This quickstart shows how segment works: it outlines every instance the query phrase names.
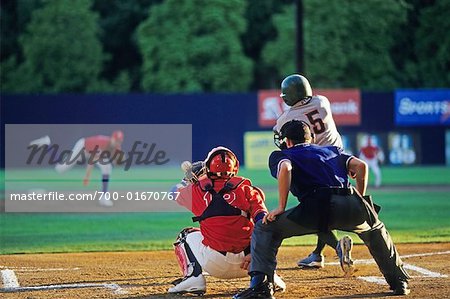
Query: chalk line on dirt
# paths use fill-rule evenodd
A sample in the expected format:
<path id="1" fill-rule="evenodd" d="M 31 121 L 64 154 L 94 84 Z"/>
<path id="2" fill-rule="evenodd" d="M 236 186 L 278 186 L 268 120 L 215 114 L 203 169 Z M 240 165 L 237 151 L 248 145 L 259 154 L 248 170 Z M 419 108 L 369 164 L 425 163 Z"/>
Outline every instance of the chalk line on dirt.
<path id="1" fill-rule="evenodd" d="M 431 271 L 427 269 L 410 264 L 404 263 L 403 267 L 408 270 L 412 270 L 421 274 L 420 276 L 413 276 L 416 278 L 423 277 L 440 278 L 444 278 L 448 277 L 448 275 L 435 272 Z M 383 285 L 387 284 L 383 277 L 373 276 L 360 276 L 356 278 L 364 281 Z M 415 257 L 433 256 L 435 255 L 450 254 L 450 251 L 446 251 L 442 252 L 427 253 L 417 254 L 413 254 L 401 256 L 401 258 L 405 259 Z M 362 264 L 372 264 L 376 262 L 372 259 L 366 259 L 364 260 L 356 260 L 355 263 Z M 327 263 L 330 264 L 340 264 L 338 263 Z"/>
<path id="2" fill-rule="evenodd" d="M 47 269 L 38 268 L 34 269 L 15 269 L 16 272 L 49 272 L 68 271 L 76 271 L 80 269 L 78 268 L 69 269 L 57 268 L 51 268 Z"/>
<path id="3" fill-rule="evenodd" d="M 1 270 L 1 273 L 3 285 L 3 289 L 12 289 L 20 287 L 18 280 L 13 270 L 7 269 L 3 270 Z"/>
<path id="4" fill-rule="evenodd" d="M 3 291 L 10 292 L 36 291 L 43 290 L 69 289 L 86 288 L 106 288 L 112 290 L 114 294 L 127 294 L 128 292 L 117 284 L 113 283 L 81 283 L 77 284 L 62 284 L 52 285 L 36 286 L 22 287 L 8 288 L 4 288 Z"/>
<path id="5" fill-rule="evenodd" d="M 404 259 L 416 257 L 421 257 L 439 255 L 450 254 L 450 251 L 445 251 L 441 252 L 434 252 L 417 254 L 413 254 L 400 256 L 400 258 Z M 354 261 L 355 264 L 373 264 L 376 262 L 372 259 L 359 259 Z M 340 265 L 340 262 L 328 262 L 324 264 L 327 265 Z"/>
<path id="6" fill-rule="evenodd" d="M 44 290 L 67 289 L 90 288 L 103 288 L 110 289 L 115 294 L 127 294 L 128 292 L 119 285 L 115 283 L 89 283 L 67 284 L 20 287 L 20 285 L 13 269 L 18 272 L 47 271 L 57 271 L 78 270 L 81 268 L 73 268 L 69 269 L 59 268 L 50 268 L 20 267 L 9 267 L 0 265 L 0 268 L 4 268 L 1 273 L 3 284 L 3 288 L 0 288 L 0 292 L 14 292 L 33 291 Z M 439 278 L 445 278 L 449 275 L 431 271 L 427 269 L 410 264 L 405 263 L 404 268 L 422 274 L 419 276 L 412 276 L 418 278 L 422 277 Z M 375 276 L 361 276 L 356 278 L 367 282 L 385 285 L 387 284 L 383 277 Z M 410 258 L 440 255 L 450 254 L 450 251 L 444 251 L 440 252 L 435 252 L 405 255 L 401 256 L 402 259 L 406 259 Z M 360 259 L 353 262 L 356 264 L 373 264 L 376 262 L 372 259 Z M 339 265 L 339 262 L 329 262 L 325 265 Z"/>
<path id="7" fill-rule="evenodd" d="M 111 290 L 115 294 L 127 294 L 128 292 L 117 284 L 115 283 L 91 283 L 69 284 L 64 284 L 50 285 L 38 286 L 20 287 L 20 285 L 14 271 L 10 269 L 1 270 L 2 281 L 3 283 L 3 288 L 0 288 L 0 292 L 21 292 L 25 291 L 48 290 L 63 289 L 86 288 L 106 288 Z"/>
<path id="8" fill-rule="evenodd" d="M 411 270 L 423 274 L 423 277 L 444 278 L 448 277 L 448 275 L 437 273 L 439 272 L 434 272 L 424 268 L 409 264 L 404 263 L 406 264 L 403 265 L 405 269 Z"/>

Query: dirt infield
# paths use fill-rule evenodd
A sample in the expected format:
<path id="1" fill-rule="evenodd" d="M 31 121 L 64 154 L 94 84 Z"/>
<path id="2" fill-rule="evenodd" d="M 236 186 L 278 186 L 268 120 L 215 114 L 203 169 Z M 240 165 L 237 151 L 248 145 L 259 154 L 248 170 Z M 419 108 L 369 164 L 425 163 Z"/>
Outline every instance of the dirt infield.
<path id="1" fill-rule="evenodd" d="M 181 298 L 181 296 L 165 294 L 171 281 L 179 277 L 179 271 L 174 255 L 169 251 L 155 251 L 151 252 L 124 252 L 102 253 L 4 255 L 0 257 L 0 268 L 2 276 L 0 292 L 0 298 L 175 298 Z M 325 250 L 326 267 L 319 270 L 300 270 L 295 265 L 297 258 L 306 256 L 313 248 L 309 246 L 299 247 L 282 247 L 279 256 L 279 273 L 288 285 L 285 293 L 276 294 L 276 298 L 382 298 L 390 295 L 388 288 L 383 282 L 381 275 L 365 247 L 361 245 L 356 245 L 352 256 L 356 261 L 356 271 L 352 278 L 345 278 L 330 247 Z M 398 249 L 412 278 L 410 285 L 411 291 L 410 298 L 450 298 L 450 242 L 436 244 L 399 244 Z M 207 276 L 208 288 L 205 298 L 229 298 L 239 290 L 247 287 L 248 279 L 220 280 Z"/>

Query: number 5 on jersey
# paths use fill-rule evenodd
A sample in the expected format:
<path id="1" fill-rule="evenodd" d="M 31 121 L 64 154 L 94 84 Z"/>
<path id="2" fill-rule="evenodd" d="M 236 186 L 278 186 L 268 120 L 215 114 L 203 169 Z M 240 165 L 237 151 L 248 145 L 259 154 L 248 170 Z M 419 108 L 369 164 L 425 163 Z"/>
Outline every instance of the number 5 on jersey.
<path id="1" fill-rule="evenodd" d="M 313 130 L 315 134 L 320 134 L 324 132 L 325 130 L 325 125 L 322 119 L 321 118 L 316 116 L 316 115 L 320 115 L 319 114 L 318 110 L 314 110 L 305 114 L 313 127 Z"/>

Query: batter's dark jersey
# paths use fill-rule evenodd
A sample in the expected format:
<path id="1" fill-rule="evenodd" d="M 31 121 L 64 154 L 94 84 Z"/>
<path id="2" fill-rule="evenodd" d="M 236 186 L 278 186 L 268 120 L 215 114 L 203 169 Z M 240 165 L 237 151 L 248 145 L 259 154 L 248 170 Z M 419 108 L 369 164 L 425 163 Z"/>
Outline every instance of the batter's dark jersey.
<path id="1" fill-rule="evenodd" d="M 271 174 L 274 178 L 278 177 L 280 163 L 285 160 L 290 160 L 292 167 L 292 172 L 290 190 L 299 200 L 310 191 L 322 187 L 349 187 L 350 185 L 347 174 L 347 164 L 353 156 L 346 154 L 340 148 L 333 146 L 321 146 L 303 143 L 285 150 L 272 152 L 269 158 L 269 166 Z"/>

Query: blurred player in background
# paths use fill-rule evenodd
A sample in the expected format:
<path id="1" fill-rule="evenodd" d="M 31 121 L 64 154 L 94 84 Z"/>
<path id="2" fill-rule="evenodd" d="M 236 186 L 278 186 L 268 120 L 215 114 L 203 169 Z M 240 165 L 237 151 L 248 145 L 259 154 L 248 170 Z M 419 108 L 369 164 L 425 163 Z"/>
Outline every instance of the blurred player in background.
<path id="1" fill-rule="evenodd" d="M 206 280 L 202 273 L 206 272 L 215 277 L 226 279 L 246 277 L 250 258 L 250 239 L 255 223 L 261 220 L 267 212 L 264 202 L 264 193 L 258 188 L 252 185 L 249 179 L 237 176 L 239 168 L 239 162 L 235 154 L 226 147 L 216 147 L 210 151 L 204 162 L 196 162 L 192 165 L 188 162 L 183 162 L 182 167 L 186 174 L 182 182 L 175 187 L 180 194 L 177 199 L 177 203 L 187 208 L 194 214 L 193 221 L 200 223 L 200 228 L 186 228 L 181 231 L 174 245 L 175 253 L 184 277 L 173 282 L 174 286 L 169 289 L 169 293 L 182 293 L 204 294 L 206 290 Z M 277 276 L 276 283 L 280 289 L 284 289 L 286 284 Z"/>
<path id="2" fill-rule="evenodd" d="M 367 135 L 367 141 L 365 145 L 361 147 L 359 157 L 363 160 L 368 164 L 369 168 L 373 173 L 375 177 L 375 187 L 381 187 L 382 177 L 381 172 L 379 164 L 384 162 L 384 156 L 383 152 L 376 144 L 373 140 L 373 136 Z"/>
<path id="3" fill-rule="evenodd" d="M 59 163 L 55 166 L 55 170 L 59 173 L 63 173 L 67 171 L 83 159 L 83 153 L 86 162 L 86 157 L 90 157 L 87 159 L 97 160 L 103 152 L 108 151 L 111 157 L 113 157 L 115 152 L 121 150 L 121 145 L 125 136 L 122 131 L 116 129 L 111 136 L 99 135 L 92 136 L 79 139 L 75 144 L 72 150 L 70 157 L 66 157 L 63 159 L 67 162 Z M 109 182 L 112 169 L 112 163 L 117 161 L 112 161 L 112 160 L 107 163 L 104 161 L 98 161 L 94 164 L 100 169 L 102 177 L 102 192 L 108 192 Z M 89 184 L 92 169 L 94 165 L 88 161 L 85 176 L 83 180 L 83 185 L 86 186 Z M 102 196 L 99 200 L 99 204 L 103 206 L 109 207 L 113 205 L 112 201 Z M 92 157 L 90 156 L 96 154 Z"/>
<path id="4" fill-rule="evenodd" d="M 281 97 L 287 106 L 291 106 L 278 119 L 274 128 L 274 139 L 277 146 L 280 147 L 279 133 L 284 124 L 294 119 L 306 122 L 310 125 L 315 135 L 315 143 L 319 145 L 332 145 L 343 149 L 342 139 L 336 127 L 332 114 L 330 102 L 325 96 L 312 94 L 312 89 L 308 80 L 303 76 L 296 73 L 285 78 L 281 84 Z M 335 249 L 338 242 L 336 235 L 332 232 L 318 234 L 317 246 L 311 254 L 297 263 L 299 267 L 303 267 L 320 268 L 324 267 L 324 260 L 323 251 L 326 244 Z"/>

